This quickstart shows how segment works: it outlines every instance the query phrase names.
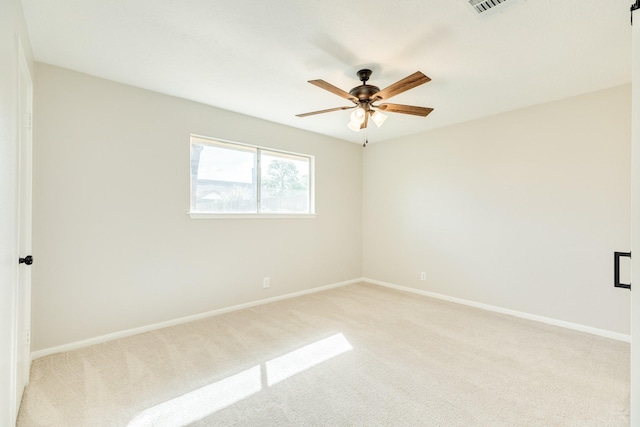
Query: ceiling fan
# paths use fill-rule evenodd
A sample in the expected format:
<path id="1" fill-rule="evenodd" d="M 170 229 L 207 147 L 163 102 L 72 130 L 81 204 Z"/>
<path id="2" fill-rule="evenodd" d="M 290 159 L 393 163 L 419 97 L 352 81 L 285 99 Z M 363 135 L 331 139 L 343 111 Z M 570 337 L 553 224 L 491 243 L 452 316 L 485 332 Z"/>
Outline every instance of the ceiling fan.
<path id="1" fill-rule="evenodd" d="M 431 79 L 419 71 L 381 90 L 376 86 L 366 84 L 373 72 L 368 69 L 360 69 L 357 74 L 362 84 L 353 88 L 348 92 L 342 90 L 323 80 L 311 80 L 308 82 L 350 101 L 355 105 L 334 108 L 306 113 L 296 115 L 299 117 L 303 117 L 335 111 L 353 109 L 348 127 L 352 130 L 357 132 L 361 129 L 367 129 L 369 118 L 380 128 L 387 116 L 380 111 L 413 115 L 425 117 L 432 112 L 433 108 L 387 103 L 375 105 L 374 103 L 384 100 L 430 81 Z"/>

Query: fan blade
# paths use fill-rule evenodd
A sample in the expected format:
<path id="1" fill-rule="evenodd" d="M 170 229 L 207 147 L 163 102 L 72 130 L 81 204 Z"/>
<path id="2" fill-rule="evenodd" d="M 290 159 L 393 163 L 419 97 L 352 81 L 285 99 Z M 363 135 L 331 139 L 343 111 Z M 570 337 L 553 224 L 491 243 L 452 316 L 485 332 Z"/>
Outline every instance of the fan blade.
<path id="1" fill-rule="evenodd" d="M 371 102 L 380 99 L 387 99 L 391 97 L 413 88 L 425 83 L 429 82 L 431 79 L 419 71 L 417 71 L 411 75 L 393 84 L 371 96 Z"/>
<path id="2" fill-rule="evenodd" d="M 367 128 L 368 124 L 368 121 L 370 113 L 368 111 L 366 114 L 365 112 L 364 120 L 362 124 L 361 125 L 360 129 L 364 129 Z"/>
<path id="3" fill-rule="evenodd" d="M 433 108 L 429 108 L 423 107 L 386 103 L 388 104 L 380 104 L 377 108 L 386 112 L 400 113 L 413 115 L 425 117 L 433 111 Z"/>
<path id="4" fill-rule="evenodd" d="M 360 100 L 347 92 L 340 89 L 323 80 L 311 80 L 307 82 L 312 84 L 328 91 L 339 96 L 352 101 L 352 102 L 356 103 Z"/>
<path id="5" fill-rule="evenodd" d="M 323 110 L 305 113 L 295 115 L 298 117 L 304 117 L 319 114 L 336 111 L 340 110 L 344 110 L 356 108 L 355 104 L 354 106 L 347 106 L 334 108 Z"/>

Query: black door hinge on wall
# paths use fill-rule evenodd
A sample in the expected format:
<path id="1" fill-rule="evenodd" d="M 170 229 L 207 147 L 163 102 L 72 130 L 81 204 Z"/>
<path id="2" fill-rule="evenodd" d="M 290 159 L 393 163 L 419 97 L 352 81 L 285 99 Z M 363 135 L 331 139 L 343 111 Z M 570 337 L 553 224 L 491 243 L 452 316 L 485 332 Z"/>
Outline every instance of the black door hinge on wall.
<path id="1" fill-rule="evenodd" d="M 637 1 L 633 4 L 632 4 L 630 9 L 631 15 L 631 25 L 633 25 L 633 12 L 638 9 L 640 9 L 640 0 L 635 0 Z"/>

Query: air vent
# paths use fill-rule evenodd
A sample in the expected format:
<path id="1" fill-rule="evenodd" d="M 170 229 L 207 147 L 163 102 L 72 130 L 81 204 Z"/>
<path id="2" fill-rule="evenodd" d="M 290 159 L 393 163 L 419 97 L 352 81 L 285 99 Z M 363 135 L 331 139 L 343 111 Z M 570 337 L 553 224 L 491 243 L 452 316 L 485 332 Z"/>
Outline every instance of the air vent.
<path id="1" fill-rule="evenodd" d="M 481 14 L 489 11 L 501 5 L 510 1 L 511 0 L 468 0 L 469 4 L 475 9 L 477 13 Z"/>

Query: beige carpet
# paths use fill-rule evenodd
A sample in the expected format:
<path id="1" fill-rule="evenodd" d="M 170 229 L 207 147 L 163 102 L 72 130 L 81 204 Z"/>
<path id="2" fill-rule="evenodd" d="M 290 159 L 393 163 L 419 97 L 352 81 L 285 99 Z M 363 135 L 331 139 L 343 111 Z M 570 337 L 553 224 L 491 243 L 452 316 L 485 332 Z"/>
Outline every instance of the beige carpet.
<path id="1" fill-rule="evenodd" d="M 358 284 L 253 308 L 35 360 L 18 419 L 18 426 L 286 426 L 290 425 L 323 426 L 625 426 L 629 424 L 629 344 L 367 284 Z"/>

